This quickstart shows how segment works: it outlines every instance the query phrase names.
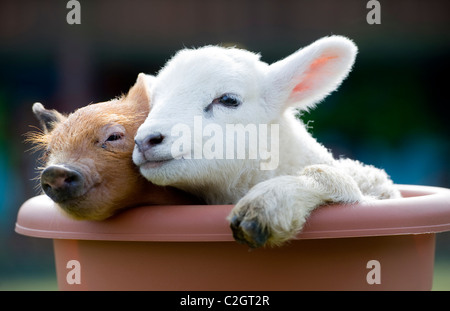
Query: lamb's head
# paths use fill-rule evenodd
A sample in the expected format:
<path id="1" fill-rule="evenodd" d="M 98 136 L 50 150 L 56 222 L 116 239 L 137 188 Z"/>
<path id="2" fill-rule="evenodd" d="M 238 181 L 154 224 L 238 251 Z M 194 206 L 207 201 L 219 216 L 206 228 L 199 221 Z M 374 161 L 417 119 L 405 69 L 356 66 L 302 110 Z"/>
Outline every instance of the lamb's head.
<path id="1" fill-rule="evenodd" d="M 184 189 L 186 185 L 202 187 L 212 182 L 227 182 L 232 183 L 250 169 L 261 168 L 260 164 L 264 159 L 256 150 L 256 157 L 251 158 L 252 148 L 259 147 L 246 145 L 247 152 L 244 159 L 240 159 L 237 150 L 242 143 L 235 141 L 237 137 L 247 137 L 243 144 L 249 143 L 252 125 L 259 131 L 261 125 L 269 125 L 281 123 L 283 116 L 289 108 L 308 109 L 338 87 L 350 70 L 356 54 L 356 47 L 350 40 L 343 37 L 334 36 L 321 39 L 282 60 L 270 65 L 261 61 L 258 55 L 241 49 L 210 46 L 197 49 L 186 49 L 177 53 L 156 76 L 149 79 L 149 93 L 151 97 L 152 109 L 148 117 L 139 129 L 135 139 L 136 145 L 133 154 L 133 160 L 140 168 L 141 173 L 148 179 L 157 184 L 164 185 L 174 185 Z M 235 125 L 232 135 L 227 135 L 231 125 Z M 266 129 L 266 137 L 270 134 L 270 129 Z M 234 150 L 229 150 L 230 146 L 234 146 Z"/>

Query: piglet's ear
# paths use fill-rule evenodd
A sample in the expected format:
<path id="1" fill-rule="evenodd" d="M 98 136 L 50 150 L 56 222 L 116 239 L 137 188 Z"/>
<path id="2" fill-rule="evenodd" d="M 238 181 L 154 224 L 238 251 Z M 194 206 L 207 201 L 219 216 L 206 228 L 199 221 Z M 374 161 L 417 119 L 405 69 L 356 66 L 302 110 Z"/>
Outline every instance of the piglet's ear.
<path id="1" fill-rule="evenodd" d="M 56 124 L 64 120 L 65 118 L 64 116 L 55 110 L 49 110 L 45 109 L 43 105 L 37 102 L 32 105 L 32 110 L 36 117 L 39 121 L 45 133 L 48 133 L 53 130 Z"/>
<path id="2" fill-rule="evenodd" d="M 336 89 L 345 78 L 350 71 L 355 59 L 357 48 L 353 42 L 345 37 L 337 36 L 332 36 L 323 38 L 279 61 L 269 66 L 267 78 L 266 97 L 268 103 L 284 110 L 289 107 L 293 107 L 303 109 L 307 109 L 326 97 L 330 93 Z M 281 103 L 282 107 L 278 107 Z"/>
<path id="3" fill-rule="evenodd" d="M 150 104 L 150 96 L 149 91 L 154 79 L 154 76 L 143 74 L 145 73 L 140 73 L 134 86 L 132 86 L 128 93 L 126 97 L 127 100 L 132 102 L 132 104 L 138 107 L 144 106 L 148 107 Z"/>

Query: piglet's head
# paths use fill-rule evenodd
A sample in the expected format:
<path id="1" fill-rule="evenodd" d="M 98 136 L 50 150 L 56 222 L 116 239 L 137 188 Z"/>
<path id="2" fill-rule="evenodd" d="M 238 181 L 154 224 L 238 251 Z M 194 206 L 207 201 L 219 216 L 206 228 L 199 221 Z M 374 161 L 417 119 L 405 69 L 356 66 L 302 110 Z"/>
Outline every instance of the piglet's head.
<path id="1" fill-rule="evenodd" d="M 43 150 L 43 165 L 40 177 L 40 183 L 43 191 L 68 214 L 74 218 L 100 220 L 113 215 L 118 209 L 141 204 L 158 204 L 169 203 L 174 190 L 156 186 L 150 183 L 141 176 L 132 161 L 132 153 L 134 145 L 134 137 L 138 127 L 145 119 L 149 111 L 149 102 L 146 89 L 146 75 L 140 74 L 136 83 L 126 96 L 106 102 L 89 105 L 79 109 L 66 117 L 54 110 L 48 110 L 40 103 L 33 104 L 33 111 L 43 127 L 43 132 L 30 134 L 30 141 L 39 149 Z"/>

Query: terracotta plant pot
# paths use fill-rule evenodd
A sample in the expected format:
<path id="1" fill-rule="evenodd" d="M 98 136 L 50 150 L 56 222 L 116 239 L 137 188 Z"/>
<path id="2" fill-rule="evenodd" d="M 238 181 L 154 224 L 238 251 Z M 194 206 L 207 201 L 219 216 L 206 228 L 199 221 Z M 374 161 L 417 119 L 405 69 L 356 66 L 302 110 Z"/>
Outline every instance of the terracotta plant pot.
<path id="1" fill-rule="evenodd" d="M 314 211 L 302 232 L 288 244 L 278 248 L 251 249 L 234 241 L 226 217 L 233 206 L 227 205 L 193 206 L 148 206 L 131 209 L 103 222 L 72 220 L 63 215 L 46 196 L 39 196 L 26 201 L 19 210 L 16 226 L 16 232 L 29 236 L 53 239 L 56 262 L 58 285 L 61 290 L 430 290 L 432 285 L 435 241 L 435 233 L 450 230 L 450 190 L 445 188 L 399 185 L 404 198 L 353 205 L 334 205 L 321 207 Z"/>

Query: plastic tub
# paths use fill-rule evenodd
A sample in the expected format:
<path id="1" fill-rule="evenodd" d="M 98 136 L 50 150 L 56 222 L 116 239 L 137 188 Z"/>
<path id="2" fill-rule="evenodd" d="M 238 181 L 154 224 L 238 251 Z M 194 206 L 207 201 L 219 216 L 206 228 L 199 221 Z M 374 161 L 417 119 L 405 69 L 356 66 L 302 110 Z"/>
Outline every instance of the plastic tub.
<path id="1" fill-rule="evenodd" d="M 435 241 L 435 232 L 450 231 L 450 190 L 436 187 L 399 185 L 404 198 L 353 205 L 332 205 L 320 207 L 313 212 L 304 229 L 294 240 L 279 248 L 251 249 L 234 241 L 226 217 L 231 209 L 232 205 L 184 206 L 146 206 L 127 210 L 105 221 L 80 221 L 72 220 L 62 214 L 46 196 L 37 196 L 25 202 L 20 209 L 16 225 L 16 232 L 29 236 L 53 239 L 59 290 L 66 290 L 430 290 L 432 285 Z"/>

